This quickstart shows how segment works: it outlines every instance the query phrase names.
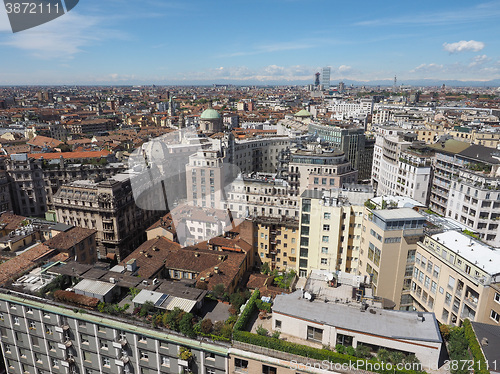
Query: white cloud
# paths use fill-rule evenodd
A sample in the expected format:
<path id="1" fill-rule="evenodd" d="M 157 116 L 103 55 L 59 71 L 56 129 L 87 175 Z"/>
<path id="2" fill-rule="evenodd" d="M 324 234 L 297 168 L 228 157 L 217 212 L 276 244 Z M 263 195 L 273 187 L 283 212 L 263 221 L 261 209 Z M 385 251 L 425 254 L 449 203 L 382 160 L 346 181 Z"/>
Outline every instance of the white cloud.
<path id="1" fill-rule="evenodd" d="M 500 67 L 495 65 L 491 58 L 485 55 L 478 55 L 473 58 L 470 63 L 456 62 L 452 64 L 435 64 L 437 63 L 422 64 L 409 71 L 409 72 L 413 74 L 413 78 L 451 79 L 464 80 L 484 80 L 499 79 Z"/>
<path id="2" fill-rule="evenodd" d="M 75 55 L 93 44 L 101 42 L 104 34 L 108 38 L 117 37 L 117 34 L 111 30 L 104 30 L 98 26 L 102 20 L 98 17 L 84 16 L 79 14 L 78 12 L 72 11 L 59 18 L 37 27 L 13 34 L 7 33 L 1 33 L 4 37 L 0 39 L 0 45 L 9 46 L 29 52 L 35 57 L 42 59 L 72 59 Z M 0 31 L 4 29 L 4 22 L 0 18 Z"/>
<path id="3" fill-rule="evenodd" d="M 418 73 L 427 72 L 434 72 L 442 70 L 444 66 L 442 65 L 433 63 L 427 64 L 424 63 L 411 70 L 410 69 L 410 73 L 415 73 L 420 72 Z"/>
<path id="4" fill-rule="evenodd" d="M 337 70 L 338 74 L 344 74 L 352 72 L 352 67 L 347 65 L 340 65 Z"/>
<path id="5" fill-rule="evenodd" d="M 488 62 L 491 61 L 491 57 L 490 59 L 487 55 L 477 55 L 479 56 L 475 56 L 472 61 L 469 65 L 469 67 L 473 67 L 483 65 Z"/>
<path id="6" fill-rule="evenodd" d="M 473 40 L 467 41 L 462 40 L 462 41 L 457 42 L 453 43 L 443 43 L 443 46 L 444 50 L 449 52 L 450 53 L 455 53 L 471 51 L 477 52 L 481 50 L 485 47 L 485 43 Z"/>

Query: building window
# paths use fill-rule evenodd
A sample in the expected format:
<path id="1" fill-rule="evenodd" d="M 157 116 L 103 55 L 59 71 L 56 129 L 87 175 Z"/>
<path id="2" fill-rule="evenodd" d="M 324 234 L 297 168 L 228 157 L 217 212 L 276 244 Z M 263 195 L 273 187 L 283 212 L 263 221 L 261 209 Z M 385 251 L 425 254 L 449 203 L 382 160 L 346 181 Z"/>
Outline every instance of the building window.
<path id="1" fill-rule="evenodd" d="M 108 367 L 110 367 L 110 358 L 106 357 L 103 357 L 102 360 L 102 365 Z"/>
<path id="2" fill-rule="evenodd" d="M 83 351 L 83 357 L 84 361 L 92 362 L 92 357 L 91 352 L 85 351 Z"/>
<path id="3" fill-rule="evenodd" d="M 328 243 L 329 241 L 329 236 L 323 236 L 322 238 L 322 242 L 324 243 Z"/>
<path id="4" fill-rule="evenodd" d="M 491 310 L 490 314 L 490 318 L 497 322 L 497 323 L 500 322 L 500 314 L 499 314 L 493 310 Z"/>
<path id="5" fill-rule="evenodd" d="M 148 360 L 149 359 L 149 355 L 147 351 L 142 351 L 141 349 L 140 354 L 140 359 L 144 360 Z"/>
<path id="6" fill-rule="evenodd" d="M 496 302 L 500 303 L 500 293 L 495 293 L 495 297 L 494 298 Z"/>
<path id="7" fill-rule="evenodd" d="M 281 329 L 282 325 L 282 321 L 280 320 L 275 320 L 275 329 Z"/>
<path id="8" fill-rule="evenodd" d="M 170 361 L 169 357 L 165 356 L 161 356 L 161 365 L 169 367 L 170 365 Z"/>
<path id="9" fill-rule="evenodd" d="M 81 343 L 84 344 L 89 344 L 89 337 L 87 335 L 81 334 Z"/>
<path id="10" fill-rule="evenodd" d="M 53 333 L 52 327 L 50 326 L 46 326 L 46 327 L 45 331 L 47 335 L 52 335 Z"/>
<path id="11" fill-rule="evenodd" d="M 327 265 L 328 261 L 327 262 L 327 258 L 321 258 L 321 264 L 323 265 Z"/>
<path id="12" fill-rule="evenodd" d="M 15 316 L 13 316 L 13 323 L 16 325 L 20 325 L 20 322 L 19 317 Z"/>
<path id="13" fill-rule="evenodd" d="M 108 347 L 108 342 L 104 340 L 100 340 L 100 348 L 102 349 L 106 349 L 107 351 Z"/>
<path id="14" fill-rule="evenodd" d="M 31 320 L 29 320 L 29 329 L 32 330 L 36 330 L 36 325 L 35 321 Z"/>
<path id="15" fill-rule="evenodd" d="M 234 361 L 235 367 L 235 371 L 237 372 L 241 372 L 245 373 L 248 372 L 248 361 L 243 359 L 235 358 Z"/>
<path id="16" fill-rule="evenodd" d="M 266 365 L 262 365 L 262 374 L 277 374 L 277 368 Z"/>
<path id="17" fill-rule="evenodd" d="M 323 231 L 330 231 L 330 225 L 328 224 L 324 224 L 323 227 Z"/>
<path id="18" fill-rule="evenodd" d="M 331 219 L 331 213 L 324 213 L 324 219 L 327 220 Z"/>
<path id="19" fill-rule="evenodd" d="M 310 340 L 321 342 L 322 342 L 323 329 L 320 329 L 312 326 L 308 326 L 307 331 L 307 339 Z"/>
<path id="20" fill-rule="evenodd" d="M 59 361 L 55 358 L 51 358 L 51 365 L 54 367 L 58 367 Z"/>
<path id="21" fill-rule="evenodd" d="M 321 252 L 323 254 L 328 254 L 328 248 L 326 247 L 322 247 Z"/>
<path id="22" fill-rule="evenodd" d="M 206 374 L 216 374 L 216 373 L 215 369 L 207 368 L 206 370 Z"/>

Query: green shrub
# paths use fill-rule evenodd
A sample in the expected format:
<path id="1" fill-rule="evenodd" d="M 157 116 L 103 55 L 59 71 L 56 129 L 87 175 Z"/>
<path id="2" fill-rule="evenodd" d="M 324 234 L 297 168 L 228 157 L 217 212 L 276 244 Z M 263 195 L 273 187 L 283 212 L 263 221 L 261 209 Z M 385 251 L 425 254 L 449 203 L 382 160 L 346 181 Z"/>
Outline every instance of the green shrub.
<path id="1" fill-rule="evenodd" d="M 271 336 L 274 339 L 279 339 L 281 334 L 281 331 L 277 330 L 273 332 Z"/>
<path id="2" fill-rule="evenodd" d="M 254 312 L 256 308 L 256 300 L 259 300 L 260 295 L 260 291 L 258 289 L 254 291 L 254 292 L 248 301 L 247 305 L 234 325 L 233 328 L 236 331 L 244 330 L 247 326 L 249 320 Z"/>
<path id="3" fill-rule="evenodd" d="M 344 354 L 345 352 L 345 347 L 341 344 L 337 344 L 335 347 L 335 351 L 341 354 Z"/>
<path id="4" fill-rule="evenodd" d="M 448 350 L 451 362 L 463 362 L 469 360 L 468 347 L 468 343 L 465 336 L 464 328 L 459 328 L 451 331 L 449 340 L 448 345 Z M 468 374 L 469 372 L 464 365 L 456 365 L 455 367 L 451 366 L 450 370 L 452 374 Z"/>
<path id="5" fill-rule="evenodd" d="M 212 321 L 209 319 L 203 319 L 201 322 L 200 328 L 201 332 L 205 334 L 209 334 L 212 331 L 213 325 Z"/>
<path id="6" fill-rule="evenodd" d="M 352 346 L 348 346 L 347 348 L 346 346 L 346 354 L 351 356 L 355 356 L 356 355 L 356 351 L 355 350 Z"/>
<path id="7" fill-rule="evenodd" d="M 358 344 L 358 345 L 355 350 L 355 356 L 361 358 L 370 358 L 372 357 L 370 349 L 366 346 Z"/>
<path id="8" fill-rule="evenodd" d="M 488 374 L 490 373 L 487 367 L 486 360 L 478 342 L 475 334 L 473 330 L 471 322 L 467 318 L 463 323 L 464 330 L 464 334 L 468 342 L 470 350 L 473 356 L 474 360 L 474 374 Z"/>
<path id="9" fill-rule="evenodd" d="M 196 335 L 193 329 L 193 325 L 192 321 L 194 316 L 190 313 L 185 313 L 181 319 L 179 323 L 179 329 L 181 333 L 193 339 Z"/>
<path id="10" fill-rule="evenodd" d="M 254 334 L 244 331 L 233 331 L 233 339 L 239 341 L 250 344 L 284 352 L 309 358 L 320 361 L 327 360 L 334 363 L 347 364 L 358 361 L 358 358 L 348 354 L 343 354 L 325 349 L 320 349 L 311 347 L 273 338 L 271 337 Z M 391 370 L 390 372 L 384 371 L 380 371 L 381 374 L 415 374 L 418 372 L 407 370 Z M 356 351 L 351 347 L 347 347 L 347 349 L 351 348 L 352 352 Z"/>
<path id="11" fill-rule="evenodd" d="M 259 325 L 256 329 L 257 334 L 263 336 L 267 336 L 268 334 L 268 330 L 266 329 L 261 325 Z"/>

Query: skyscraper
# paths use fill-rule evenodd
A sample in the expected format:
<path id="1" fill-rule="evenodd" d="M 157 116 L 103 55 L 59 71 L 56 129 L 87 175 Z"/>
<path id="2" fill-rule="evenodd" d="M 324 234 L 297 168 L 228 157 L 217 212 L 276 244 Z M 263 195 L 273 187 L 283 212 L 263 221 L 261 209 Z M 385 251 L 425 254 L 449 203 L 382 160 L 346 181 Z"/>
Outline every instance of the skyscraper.
<path id="1" fill-rule="evenodd" d="M 323 67 L 322 72 L 322 84 L 324 89 L 327 90 L 329 89 L 330 85 L 330 80 L 331 68 L 329 67 Z"/>
<path id="2" fill-rule="evenodd" d="M 315 75 L 315 82 L 314 84 L 317 88 L 320 84 L 320 74 L 318 71 Z"/>

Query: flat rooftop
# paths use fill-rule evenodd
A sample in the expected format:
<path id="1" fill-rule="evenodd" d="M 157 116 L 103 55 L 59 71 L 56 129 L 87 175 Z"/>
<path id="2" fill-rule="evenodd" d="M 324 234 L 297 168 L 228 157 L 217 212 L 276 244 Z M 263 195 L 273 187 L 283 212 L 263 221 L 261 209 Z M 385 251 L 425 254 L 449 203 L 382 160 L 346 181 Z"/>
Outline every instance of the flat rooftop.
<path id="1" fill-rule="evenodd" d="M 500 251 L 493 248 L 472 238 L 469 236 L 457 231 L 452 230 L 433 235 L 430 237 L 473 264 L 481 268 L 488 273 L 492 275 L 500 273 Z"/>
<path id="2" fill-rule="evenodd" d="M 320 301 L 310 301 L 302 298 L 302 290 L 286 295 L 278 295 L 275 299 L 273 307 L 273 313 L 278 313 L 306 320 L 349 330 L 395 339 L 404 339 L 431 342 L 442 342 L 441 337 L 434 313 L 423 313 L 423 321 L 418 319 L 418 312 L 398 311 L 370 308 L 362 312 L 359 306 L 353 306 L 336 303 Z"/>
<path id="3" fill-rule="evenodd" d="M 395 203 L 397 208 L 407 208 L 420 207 L 424 207 L 426 206 L 417 201 L 411 198 L 402 196 L 379 196 L 371 199 L 372 203 L 373 203 L 381 207 L 382 205 L 382 201 L 386 201 L 389 205 L 391 203 Z"/>
<path id="4" fill-rule="evenodd" d="M 404 220 L 413 219 L 425 219 L 421 214 L 410 208 L 401 208 L 399 209 L 394 209 L 374 210 L 373 213 L 385 221 L 388 220 L 395 220 L 400 219 Z"/>

